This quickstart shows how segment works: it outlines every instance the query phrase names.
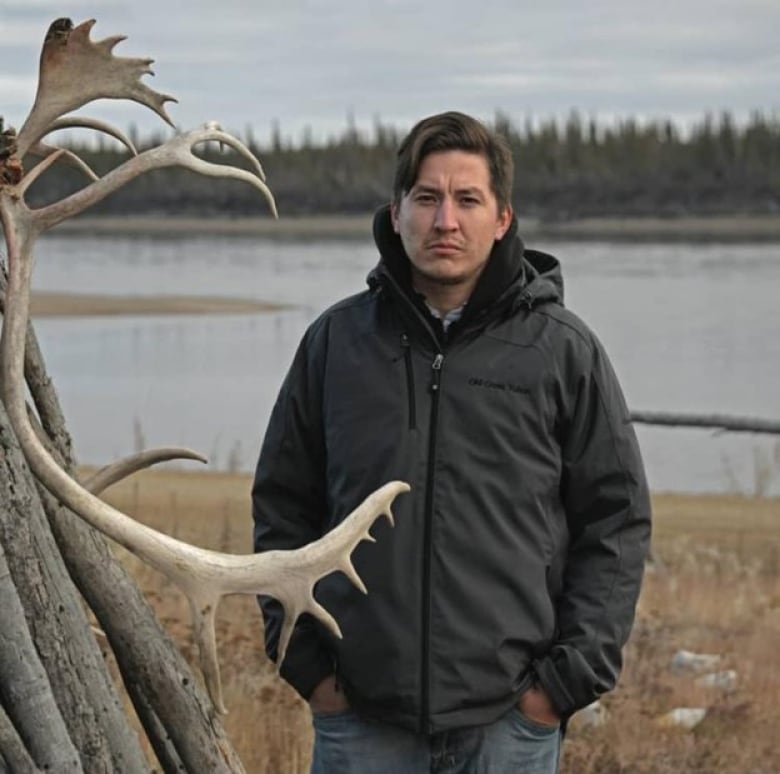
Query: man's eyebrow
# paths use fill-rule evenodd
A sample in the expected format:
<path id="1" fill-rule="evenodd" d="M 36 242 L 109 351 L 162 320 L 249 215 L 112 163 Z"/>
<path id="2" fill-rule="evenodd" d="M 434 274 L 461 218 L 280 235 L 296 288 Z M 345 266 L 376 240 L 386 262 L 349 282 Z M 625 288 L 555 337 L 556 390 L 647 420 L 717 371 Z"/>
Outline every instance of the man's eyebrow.
<path id="1" fill-rule="evenodd" d="M 478 186 L 466 186 L 457 189 L 456 193 L 463 195 L 463 194 L 481 197 L 483 197 L 484 193 L 483 189 Z"/>
<path id="2" fill-rule="evenodd" d="M 485 196 L 482 187 L 466 185 L 455 190 L 457 195 L 467 195 L 476 196 L 481 198 Z M 426 193 L 440 193 L 442 189 L 438 185 L 426 183 L 415 183 L 410 191 Z"/>

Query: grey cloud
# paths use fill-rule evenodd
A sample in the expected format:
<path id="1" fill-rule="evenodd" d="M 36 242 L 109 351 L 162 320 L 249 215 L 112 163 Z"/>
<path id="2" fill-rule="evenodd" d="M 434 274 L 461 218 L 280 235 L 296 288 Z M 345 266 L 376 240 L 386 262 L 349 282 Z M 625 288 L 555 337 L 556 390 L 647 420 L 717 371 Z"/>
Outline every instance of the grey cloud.
<path id="1" fill-rule="evenodd" d="M 238 132 L 251 124 L 261 138 L 278 119 L 284 131 L 297 136 L 306 124 L 318 136 L 344 129 L 347 112 L 353 111 L 360 125 L 369 126 L 376 115 L 386 122 L 406 126 L 422 115 L 453 106 L 488 118 L 499 108 L 521 122 L 526 114 L 557 116 L 576 108 L 587 115 L 652 115 L 685 120 L 706 110 L 727 109 L 744 114 L 752 109 L 777 110 L 780 105 L 780 64 L 775 37 L 780 26 L 780 4 L 775 0 L 668 0 L 654 3 L 593 0 L 588 4 L 551 0 L 529 7 L 517 0 L 451 0 L 366 2 L 362 0 L 296 0 L 259 6 L 247 0 L 193 1 L 181 12 L 178 5 L 142 0 L 96 4 L 78 0 L 67 7 L 74 21 L 96 13 L 98 20 L 93 37 L 127 34 L 118 55 L 150 55 L 156 59 L 153 86 L 180 99 L 169 111 L 183 128 L 214 118 Z M 16 116 L 30 104 L 39 47 L 49 21 L 62 13 L 59 3 L 26 1 L 5 3 L 1 24 L 15 44 L 0 50 L 0 82 L 4 99 L 0 111 Z M 161 128 L 153 115 L 136 106 L 113 103 L 89 107 L 89 112 L 121 123 L 136 122 L 142 131 Z"/>

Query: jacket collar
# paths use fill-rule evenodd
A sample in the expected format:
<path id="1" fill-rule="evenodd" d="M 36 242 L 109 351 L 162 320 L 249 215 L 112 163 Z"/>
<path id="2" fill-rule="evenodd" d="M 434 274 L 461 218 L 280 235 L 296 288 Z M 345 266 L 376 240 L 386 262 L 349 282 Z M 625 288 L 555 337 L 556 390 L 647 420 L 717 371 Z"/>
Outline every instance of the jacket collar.
<path id="1" fill-rule="evenodd" d="M 470 319 L 490 307 L 514 286 L 520 289 L 525 283 L 524 246 L 518 235 L 517 221 L 513 218 L 510 227 L 503 238 L 495 242 L 488 260 L 467 303 L 463 319 Z M 392 227 L 389 204 L 376 211 L 373 223 L 373 236 L 380 253 L 379 263 L 369 276 L 369 284 L 380 281 L 383 273 L 389 274 L 398 286 L 418 306 L 419 296 L 412 287 L 411 264 L 399 236 Z"/>

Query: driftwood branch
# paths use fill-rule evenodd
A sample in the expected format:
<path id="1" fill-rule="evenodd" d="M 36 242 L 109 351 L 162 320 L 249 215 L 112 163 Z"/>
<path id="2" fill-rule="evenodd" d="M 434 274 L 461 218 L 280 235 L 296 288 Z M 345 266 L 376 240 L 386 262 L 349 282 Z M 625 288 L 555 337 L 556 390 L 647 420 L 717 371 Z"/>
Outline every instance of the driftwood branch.
<path id="1" fill-rule="evenodd" d="M 36 765 L 11 722 L 1 703 L 0 705 L 0 774 L 6 774 L 11 771 L 15 774 L 40 774 L 41 770 Z"/>
<path id="2" fill-rule="evenodd" d="M 53 694 L 46 670 L 40 659 L 27 625 L 23 606 L 10 573 L 1 541 L 0 544 L 0 613 L 3 623 L 0 639 L 0 736 L 0 771 L 4 770 L 3 760 L 14 773 L 38 771 L 37 763 L 45 770 L 74 772 L 81 771 L 78 753 L 71 739 Z M 25 740 L 20 737 L 18 729 L 24 729 Z"/>
<path id="3" fill-rule="evenodd" d="M 0 510 L 0 539 L 4 547 L 11 578 L 23 604 L 26 620 L 57 705 L 85 770 L 142 770 L 145 761 L 137 738 L 128 727 L 122 706 L 105 669 L 103 657 L 90 632 L 81 600 L 71 582 L 53 537 L 31 473 L 25 466 L 21 451 L 11 430 L 3 405 L 0 403 L 0 446 L 3 461 L 2 478 L 6 486 L 3 506 Z M 47 712 L 22 691 L 15 699 L 32 712 L 41 711 L 39 722 L 44 730 L 51 722 Z M 71 765 L 62 762 L 51 770 L 75 771 Z M 4 706 L 9 716 L 15 711 L 12 703 Z M 28 732 L 30 727 L 26 721 L 22 726 Z"/>
<path id="4" fill-rule="evenodd" d="M 764 434 L 775 434 L 780 435 L 780 421 L 749 417 L 741 417 L 715 414 L 705 415 L 686 413 L 654 412 L 650 411 L 632 411 L 629 416 L 634 423 L 676 427 L 690 427 L 712 429 L 718 431 L 742 432 Z"/>

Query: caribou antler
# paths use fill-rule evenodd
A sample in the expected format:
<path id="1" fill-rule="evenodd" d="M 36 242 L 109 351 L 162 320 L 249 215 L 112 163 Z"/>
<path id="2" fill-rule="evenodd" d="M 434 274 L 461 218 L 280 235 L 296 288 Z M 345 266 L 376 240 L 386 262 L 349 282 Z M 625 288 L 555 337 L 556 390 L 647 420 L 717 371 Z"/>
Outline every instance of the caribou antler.
<path id="1" fill-rule="evenodd" d="M 137 155 L 137 151 L 131 140 L 120 130 L 100 120 L 77 116 L 69 116 L 53 121 L 46 130 L 46 134 L 62 129 L 79 127 L 94 129 L 115 138 L 127 148 L 133 155 Z M 46 144 L 39 140 L 27 151 L 32 155 L 45 159 L 53 154 L 59 154 L 67 162 L 77 169 L 81 171 L 89 178 L 94 181 L 99 179 L 97 175 L 80 157 L 68 150 Z"/>
<path id="2" fill-rule="evenodd" d="M 25 403 L 24 354 L 28 320 L 34 243 L 38 235 L 61 221 L 89 207 L 136 176 L 151 169 L 174 165 L 187 167 L 201 174 L 239 179 L 254 186 L 264 194 L 275 216 L 277 209 L 258 160 L 243 144 L 212 122 L 133 157 L 69 197 L 34 211 L 23 200 L 28 186 L 65 152 L 44 147 L 47 156 L 25 177 L 20 161 L 25 150 L 40 147 L 40 139 L 53 130 L 75 120 L 59 118 L 65 113 L 99 97 L 134 99 L 155 111 L 170 123 L 162 105 L 173 98 L 152 91 L 138 80 L 149 71 L 150 59 L 119 59 L 110 53 L 122 36 L 93 43 L 88 36 L 94 20 L 74 27 L 68 19 L 59 19 L 51 25 L 41 55 L 40 82 L 35 104 L 17 138 L 11 130 L 0 134 L 0 215 L 6 242 L 9 271 L 2 336 L 3 378 L 7 413 L 32 472 L 59 499 L 82 518 L 172 579 L 189 598 L 202 670 L 210 696 L 218 710 L 224 712 L 217 657 L 214 624 L 218 602 L 227 594 L 269 595 L 278 599 L 286 610 L 277 663 L 282 663 L 295 621 L 301 613 L 309 612 L 339 637 L 339 628 L 332 616 L 313 599 L 313 586 L 321 577 L 341 570 L 361 591 L 366 591 L 352 564 L 350 554 L 360 540 L 373 540 L 368 530 L 381 514 L 393 522 L 390 507 L 397 494 L 410 490 L 405 482 L 389 482 L 373 493 L 335 529 L 312 544 L 293 550 L 236 556 L 191 546 L 139 523 L 97 498 L 93 493 L 154 460 L 169 456 L 199 457 L 188 450 L 158 450 L 120 461 L 83 486 L 58 466 L 37 435 L 28 416 Z M 205 162 L 193 154 L 194 145 L 214 140 L 233 149 L 251 163 L 253 171 Z M 104 126 L 88 121 L 86 125 L 105 130 Z"/>
<path id="3" fill-rule="evenodd" d="M 20 157 L 46 133 L 55 119 L 96 99 L 105 98 L 133 100 L 152 109 L 169 124 L 174 126 L 164 108 L 166 102 L 177 102 L 173 97 L 156 92 L 141 81 L 141 76 L 154 73 L 150 67 L 154 59 L 117 57 L 111 52 L 126 36 L 116 36 L 95 42 L 90 39 L 90 32 L 95 23 L 95 19 L 87 20 L 74 28 L 71 19 L 61 18 L 51 23 L 45 39 L 40 57 L 38 89 L 33 107 L 19 134 L 18 140 Z"/>

